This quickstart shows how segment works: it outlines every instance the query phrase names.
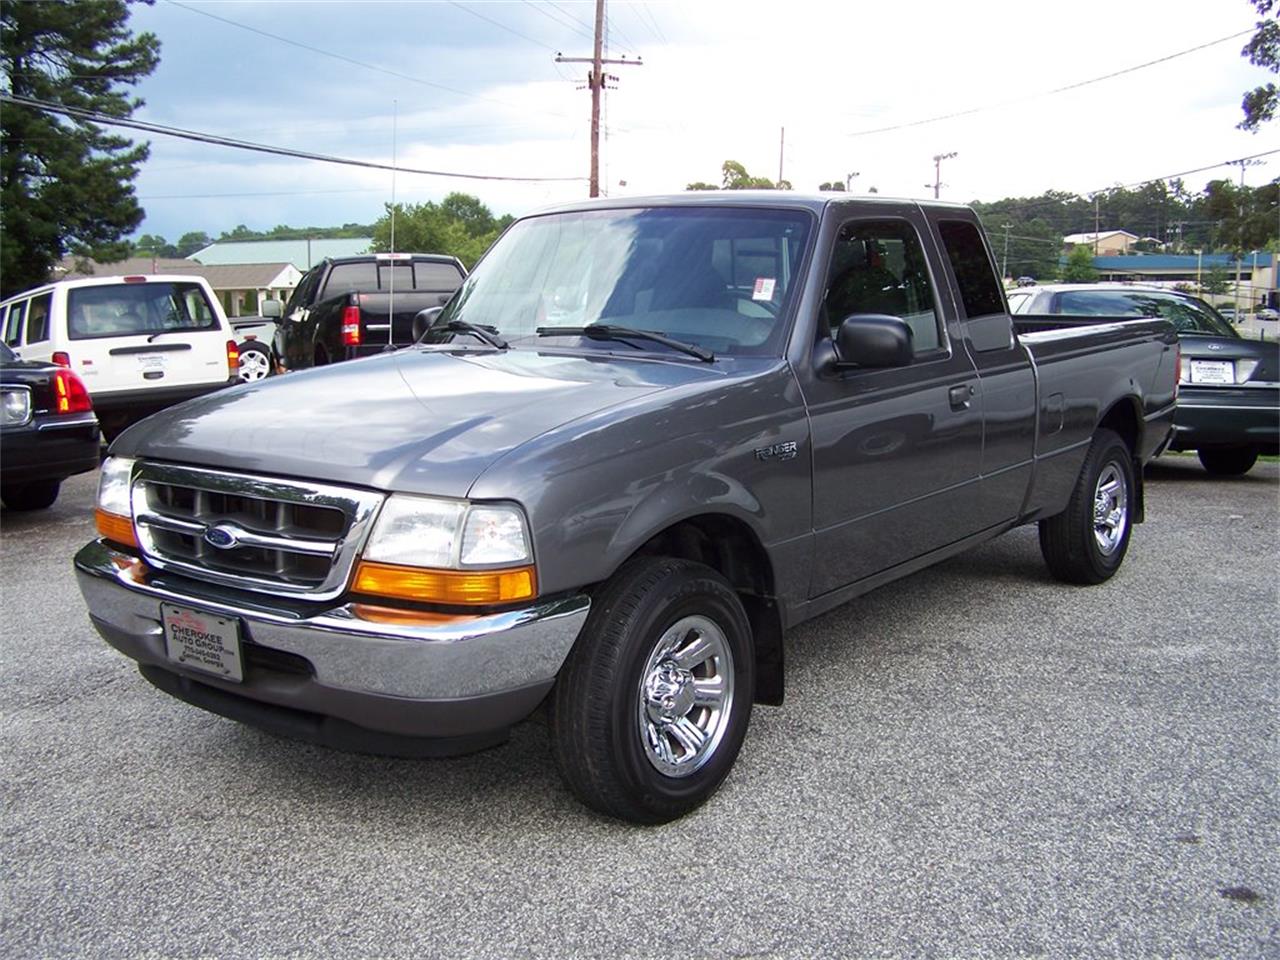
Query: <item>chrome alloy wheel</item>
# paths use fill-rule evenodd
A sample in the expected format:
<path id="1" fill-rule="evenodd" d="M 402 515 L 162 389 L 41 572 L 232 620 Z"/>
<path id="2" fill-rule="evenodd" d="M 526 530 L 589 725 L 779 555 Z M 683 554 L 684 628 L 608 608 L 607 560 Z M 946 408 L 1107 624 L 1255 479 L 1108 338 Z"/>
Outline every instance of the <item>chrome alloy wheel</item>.
<path id="1" fill-rule="evenodd" d="M 734 665 L 728 641 L 722 629 L 706 617 L 693 615 L 682 618 L 666 630 L 653 649 L 642 672 L 638 692 L 639 730 L 646 758 L 662 774 L 676 778 L 692 775 L 712 757 L 728 726 L 734 691 Z"/>
<path id="2" fill-rule="evenodd" d="M 239 380 L 246 382 L 252 382 L 266 378 L 270 372 L 270 359 L 268 355 L 257 350 L 248 350 L 240 352 Z"/>
<path id="3" fill-rule="evenodd" d="M 1124 473 L 1115 462 L 1108 462 L 1100 472 L 1095 490 L 1093 517 L 1094 535 L 1098 548 L 1104 556 L 1109 556 L 1115 552 L 1123 541 L 1128 525 L 1128 508 L 1127 485 Z"/>

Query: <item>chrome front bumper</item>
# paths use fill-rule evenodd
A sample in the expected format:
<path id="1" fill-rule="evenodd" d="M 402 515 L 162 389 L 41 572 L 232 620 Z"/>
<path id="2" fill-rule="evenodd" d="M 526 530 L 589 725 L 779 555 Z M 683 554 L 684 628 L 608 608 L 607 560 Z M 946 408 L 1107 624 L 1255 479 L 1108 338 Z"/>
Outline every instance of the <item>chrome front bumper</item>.
<path id="1" fill-rule="evenodd" d="M 94 626 L 110 644 L 137 661 L 150 680 L 156 668 L 236 698 L 340 720 L 368 729 L 406 737 L 457 737 L 504 729 L 530 713 L 546 694 L 586 620 L 591 601 L 584 594 L 539 602 L 518 610 L 471 616 L 449 616 L 348 602 L 319 609 L 315 603 L 245 593 L 150 568 L 131 555 L 94 540 L 74 558 L 77 578 Z M 160 609 L 162 600 L 239 620 L 246 662 L 245 682 L 237 683 L 177 665 L 166 656 Z M 281 651 L 305 662 L 302 669 L 273 670 L 271 651 Z"/>

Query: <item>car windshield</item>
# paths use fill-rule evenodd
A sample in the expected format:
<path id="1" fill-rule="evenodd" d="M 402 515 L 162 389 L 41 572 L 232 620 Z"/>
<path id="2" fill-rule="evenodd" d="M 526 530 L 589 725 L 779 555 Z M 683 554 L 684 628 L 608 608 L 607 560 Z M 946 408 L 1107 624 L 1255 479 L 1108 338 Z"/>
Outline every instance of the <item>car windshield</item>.
<path id="1" fill-rule="evenodd" d="M 1179 334 L 1223 336 L 1235 338 L 1239 335 L 1205 304 L 1195 298 L 1152 291 L 1130 290 L 1084 290 L 1063 292 L 1058 297 L 1057 312 L 1065 315 L 1157 317 L 1169 320 Z"/>
<path id="2" fill-rule="evenodd" d="M 813 218 L 802 211 L 703 207 L 606 210 L 538 216 L 516 223 L 493 247 L 438 319 L 437 328 L 456 320 L 485 326 L 509 341 L 537 335 L 539 328 L 605 325 L 651 331 L 725 355 L 763 355 L 779 352 L 787 308 L 798 285 L 798 273 Z M 652 340 L 635 340 L 631 349 L 667 351 Z M 583 340 L 595 349 L 619 349 L 615 341 Z"/>
<path id="3" fill-rule="evenodd" d="M 73 340 L 155 334 L 178 331 L 218 330 L 217 318 L 201 285 L 190 282 L 163 282 L 147 281 L 77 287 L 68 290 L 67 307 L 69 337 Z"/>

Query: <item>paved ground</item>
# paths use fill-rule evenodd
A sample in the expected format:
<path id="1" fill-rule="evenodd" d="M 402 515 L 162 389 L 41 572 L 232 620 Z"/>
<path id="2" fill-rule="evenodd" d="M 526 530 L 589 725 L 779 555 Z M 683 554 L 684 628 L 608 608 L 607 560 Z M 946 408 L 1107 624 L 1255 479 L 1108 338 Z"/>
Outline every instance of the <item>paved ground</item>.
<path id="1" fill-rule="evenodd" d="M 1280 957 L 1280 738 L 1277 733 L 1280 468 L 1267 462 L 1239 481 L 1209 481 L 1193 457 L 1169 457 L 1150 472 L 1149 513 L 1120 576 L 1100 588 L 1070 589 L 1047 580 L 1032 530 L 1018 531 L 965 557 L 875 593 L 803 627 L 790 638 L 788 704 L 759 710 L 734 773 L 705 809 L 669 827 L 638 829 L 588 815 L 563 790 L 550 764 L 545 726 L 525 724 L 505 747 L 464 759 L 414 762 L 345 755 L 271 738 L 163 697 L 90 630 L 70 570 L 70 554 L 91 535 L 92 477 L 78 478 L 45 516 L 2 515 L 0 950 L 8 957 L 521 957 L 970 956 Z"/>

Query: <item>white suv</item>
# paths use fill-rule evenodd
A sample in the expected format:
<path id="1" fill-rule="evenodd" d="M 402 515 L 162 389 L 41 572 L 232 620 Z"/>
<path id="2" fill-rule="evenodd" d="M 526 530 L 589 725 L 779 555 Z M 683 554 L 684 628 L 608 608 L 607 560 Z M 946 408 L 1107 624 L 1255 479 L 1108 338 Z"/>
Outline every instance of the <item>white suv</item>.
<path id="1" fill-rule="evenodd" d="M 43 360 L 66 366 L 79 375 L 89 390 L 105 436 L 110 440 L 129 424 L 164 407 L 236 383 L 239 361 L 234 335 L 207 280 L 199 276 L 141 275 L 121 277 L 97 277 L 56 282 L 27 291 L 0 303 L 0 321 L 4 342 L 28 360 Z"/>

